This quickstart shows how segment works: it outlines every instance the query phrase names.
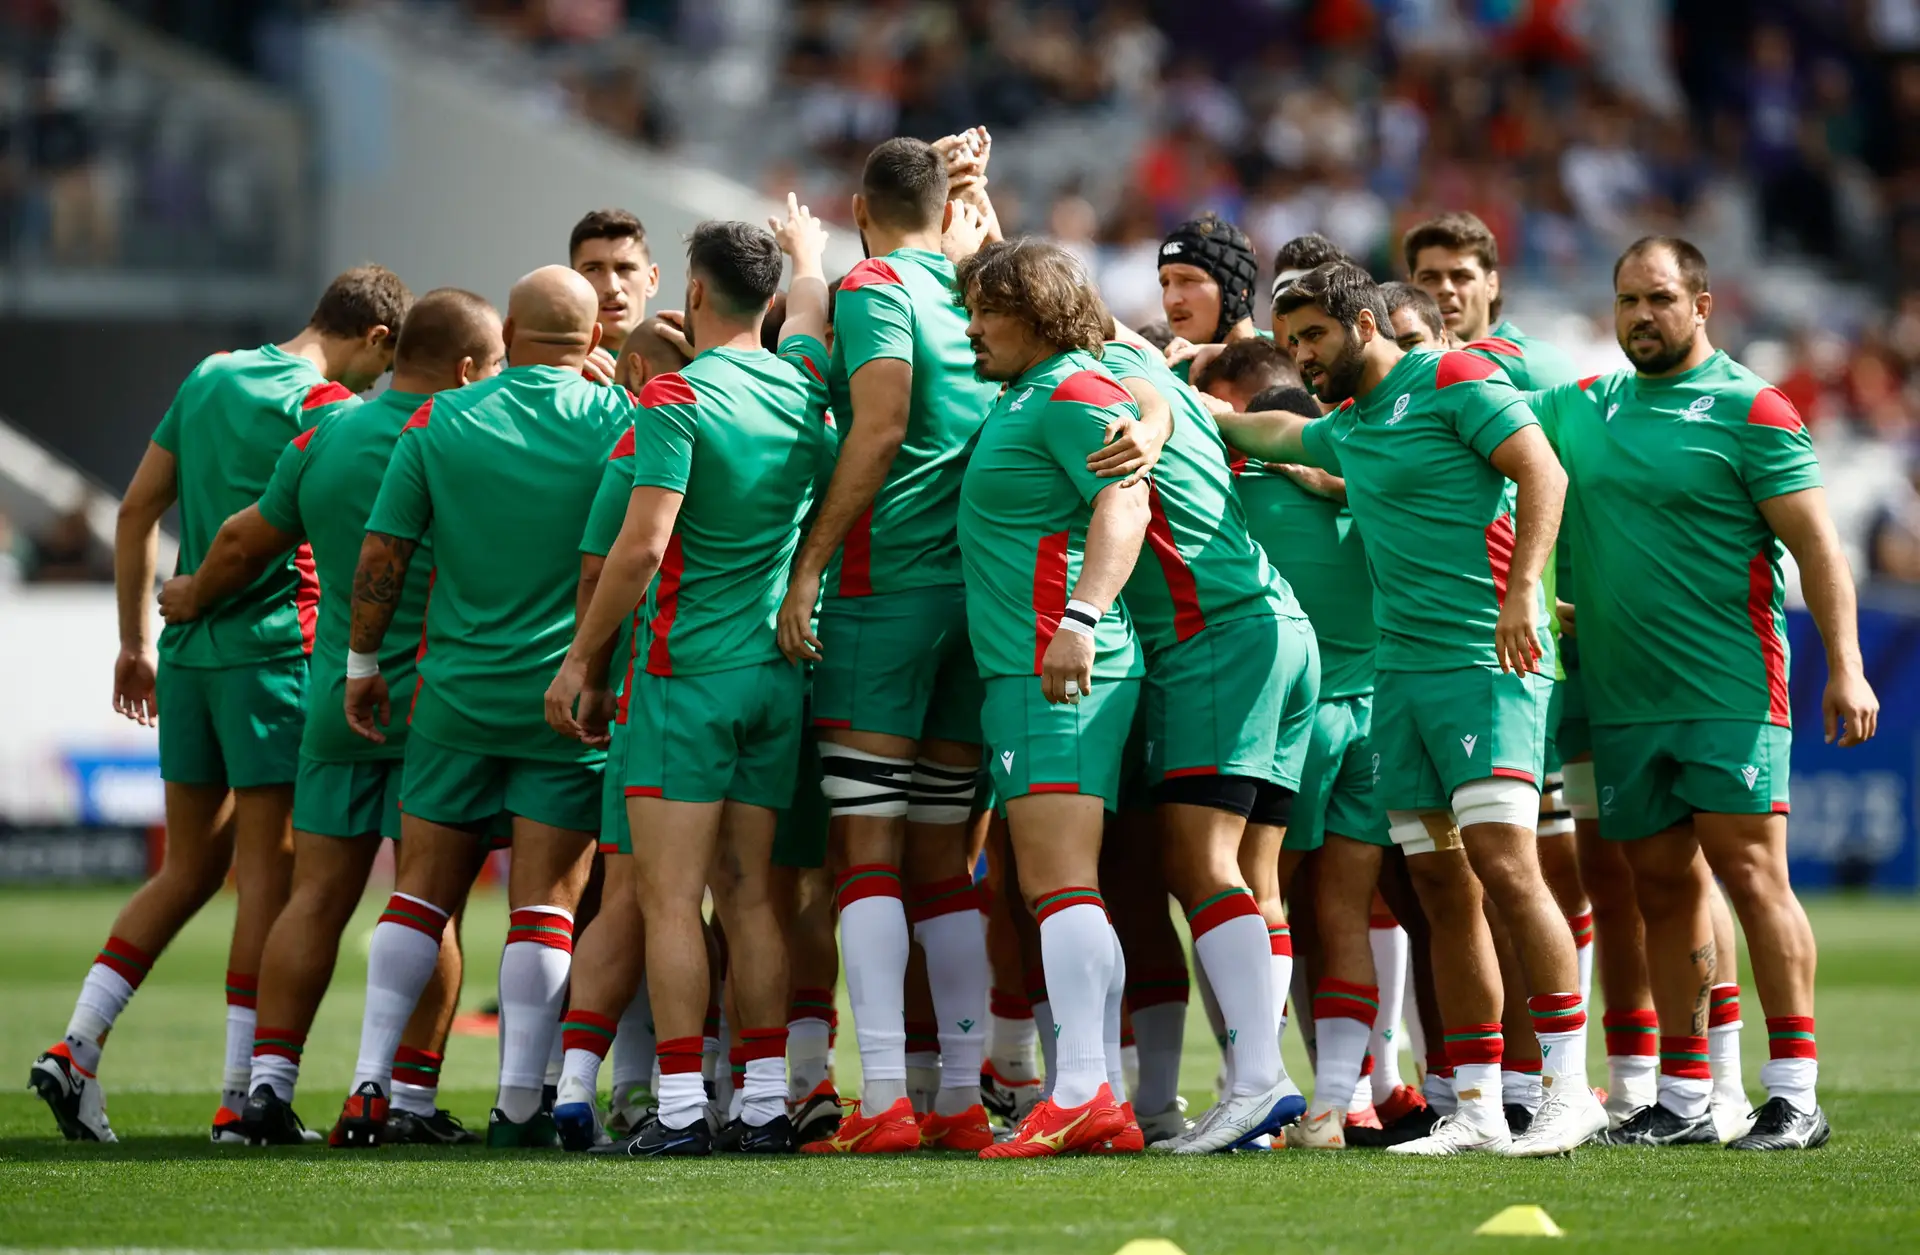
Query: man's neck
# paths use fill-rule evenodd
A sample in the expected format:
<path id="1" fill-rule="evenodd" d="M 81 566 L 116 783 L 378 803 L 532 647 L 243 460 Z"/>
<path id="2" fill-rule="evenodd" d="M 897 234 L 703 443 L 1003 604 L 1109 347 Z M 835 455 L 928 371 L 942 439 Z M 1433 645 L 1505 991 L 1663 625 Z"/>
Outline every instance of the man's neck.
<path id="1" fill-rule="evenodd" d="M 518 337 L 509 345 L 508 360 L 513 367 L 545 366 L 577 371 L 584 365 L 592 348 L 585 340 L 554 341 Z"/>
<path id="2" fill-rule="evenodd" d="M 1656 373 L 1641 371 L 1636 372 L 1643 378 L 1654 379 L 1669 379 L 1689 372 L 1697 368 L 1716 352 L 1704 331 L 1695 336 L 1693 347 L 1685 359 L 1668 370 Z"/>
<path id="3" fill-rule="evenodd" d="M 443 389 L 454 385 L 423 372 L 406 372 L 396 369 L 391 376 L 388 389 L 393 392 L 416 395 L 429 395 Z"/>
<path id="4" fill-rule="evenodd" d="M 1487 339 L 1493 335 L 1493 329 L 1497 324 L 1497 320 L 1490 317 L 1487 321 L 1483 322 L 1477 329 L 1463 328 L 1456 334 L 1463 345 Z"/>
<path id="5" fill-rule="evenodd" d="M 328 337 L 309 325 L 289 341 L 275 346 L 289 355 L 309 361 L 327 380 L 336 380 L 345 367 L 346 351 L 344 342 Z M 334 364 L 337 357 L 340 364 Z"/>
<path id="6" fill-rule="evenodd" d="M 690 328 L 696 355 L 718 348 L 741 350 L 753 350 L 762 348 L 760 319 L 745 323 L 716 319 L 702 319 Z"/>
<path id="7" fill-rule="evenodd" d="M 939 253 L 941 247 L 941 233 L 937 228 L 930 231 L 892 232 L 870 227 L 866 233 L 866 241 L 870 256 L 879 258 L 904 248 L 910 248 Z"/>
<path id="8" fill-rule="evenodd" d="M 1366 351 L 1361 383 L 1355 393 L 1355 402 L 1364 400 L 1373 390 L 1379 386 L 1405 355 L 1396 343 L 1377 338 Z"/>

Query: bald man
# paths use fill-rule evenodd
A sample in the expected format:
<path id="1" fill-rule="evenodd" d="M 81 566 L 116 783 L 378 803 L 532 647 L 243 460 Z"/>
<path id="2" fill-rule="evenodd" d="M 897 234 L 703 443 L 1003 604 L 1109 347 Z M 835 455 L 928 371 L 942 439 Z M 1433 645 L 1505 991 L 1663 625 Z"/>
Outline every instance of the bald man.
<path id="1" fill-rule="evenodd" d="M 489 381 L 427 399 L 403 430 L 374 505 L 354 578 L 345 708 L 348 727 L 372 743 L 386 740 L 395 698 L 411 704 L 401 792 L 402 838 L 395 891 L 373 934 L 361 1048 L 351 1093 L 332 1141 L 344 1146 L 376 1145 L 384 1135 L 395 1047 L 433 970 L 444 925 L 465 900 L 477 845 L 496 813 L 512 816 L 509 932 L 499 972 L 501 1059 L 499 1098 L 488 1128 L 489 1147 L 557 1146 L 552 1116 L 539 1110 L 543 1077 L 570 968 L 573 915 L 587 876 L 598 819 L 610 700 L 579 712 L 586 739 L 563 738 L 545 722 L 543 694 L 573 636 L 578 544 L 610 449 L 633 420 L 635 399 L 623 389 L 594 386 L 581 373 L 600 337 L 594 289 L 566 266 L 549 266 L 524 277 L 512 290 L 504 329 L 510 367 Z M 391 694 L 381 658 L 417 545 L 432 531 L 434 575 L 411 693 Z"/>

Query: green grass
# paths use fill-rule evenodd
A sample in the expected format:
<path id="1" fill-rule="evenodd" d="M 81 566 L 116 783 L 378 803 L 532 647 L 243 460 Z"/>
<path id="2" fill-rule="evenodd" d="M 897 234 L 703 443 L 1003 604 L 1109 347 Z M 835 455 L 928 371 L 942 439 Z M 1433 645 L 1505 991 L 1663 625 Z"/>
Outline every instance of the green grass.
<path id="1" fill-rule="evenodd" d="M 1824 1102 L 1838 1132 L 1828 1149 L 1808 1155 L 1742 1156 L 1718 1150 L 1585 1150 L 1569 1161 L 1408 1162 L 1377 1153 L 983 1164 L 964 1157 L 640 1164 L 538 1154 L 391 1148 L 359 1157 L 315 1150 L 231 1151 L 204 1141 L 220 1072 L 228 901 L 219 902 L 170 949 L 117 1028 L 104 1067 L 119 1146 L 62 1143 L 43 1107 L 26 1092 L 0 1093 L 0 1247 L 633 1250 L 704 1252 L 1113 1252 L 1132 1237 L 1168 1237 L 1191 1255 L 1282 1250 L 1362 1253 L 1497 1250 L 1505 1240 L 1472 1236 L 1474 1226 L 1510 1203 L 1542 1204 L 1569 1235 L 1556 1250 L 1712 1252 L 1910 1250 L 1920 1246 L 1920 904 L 1833 898 L 1812 905 L 1822 949 L 1820 1008 Z M 0 893 L 0 1055 L 20 1082 L 34 1053 L 63 1030 L 78 980 L 122 899 L 118 891 Z M 378 911 L 371 901 L 352 927 L 334 989 L 310 1037 L 299 1105 L 317 1125 L 329 1120 L 351 1074 L 364 969 L 360 942 Z M 449 1053 L 443 1099 L 471 1124 L 482 1123 L 492 1095 L 493 1042 L 457 1037 Z M 498 898 L 477 901 L 468 924 L 472 1003 L 487 997 L 505 923 Z M 1204 1105 L 1215 1059 L 1196 1001 L 1184 1081 L 1196 1106 Z M 1747 1077 L 1754 1082 L 1765 1053 L 1756 1002 L 1748 995 Z M 856 1072 L 849 1031 L 840 1043 L 843 1082 Z M 1296 1076 L 1307 1071 L 1290 1044 Z"/>

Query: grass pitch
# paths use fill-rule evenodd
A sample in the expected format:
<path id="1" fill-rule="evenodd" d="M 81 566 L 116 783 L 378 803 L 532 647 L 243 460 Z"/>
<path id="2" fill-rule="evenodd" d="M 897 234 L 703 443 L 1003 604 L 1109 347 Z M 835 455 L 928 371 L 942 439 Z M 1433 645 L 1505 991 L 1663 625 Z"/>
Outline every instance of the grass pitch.
<path id="1" fill-rule="evenodd" d="M 42 1105 L 25 1091 L 0 1092 L 0 1248 L 614 1250 L 693 1252 L 1051 1252 L 1108 1255 L 1133 1238 L 1167 1238 L 1191 1255 L 1285 1250 L 1348 1253 L 1492 1251 L 1514 1240 L 1472 1236 L 1476 1225 L 1511 1203 L 1541 1204 L 1568 1234 L 1553 1250 L 1611 1252 L 1913 1251 L 1920 1248 L 1920 905 L 1881 899 L 1825 899 L 1811 910 L 1822 947 L 1819 1008 L 1823 1100 L 1837 1133 L 1827 1149 L 1802 1155 L 1737 1155 L 1719 1150 L 1583 1150 L 1570 1160 L 1409 1162 L 1377 1152 L 984 1164 L 964 1156 L 637 1164 L 539 1153 L 389 1148 L 369 1154 L 215 1148 L 205 1138 L 217 1095 L 224 1016 L 221 988 L 231 904 L 223 898 L 166 953 L 117 1028 L 103 1067 L 119 1146 L 63 1143 Z M 0 1065 L 0 1079 L 23 1084 L 30 1059 L 63 1030 L 78 982 L 124 896 L 121 891 L 0 892 Z M 330 1123 L 351 1074 L 364 976 L 363 940 L 380 906 L 371 898 L 351 929 L 334 986 L 309 1039 L 298 1105 L 316 1127 Z M 474 1127 L 482 1126 L 492 1097 L 494 1042 L 457 1036 L 448 1053 L 442 1100 Z M 504 931 L 504 906 L 497 898 L 476 900 L 468 921 L 469 1004 L 487 998 Z M 1216 1055 L 1195 1001 L 1183 1084 L 1197 1110 L 1206 1104 Z M 1747 982 L 1746 1074 L 1751 1092 L 1766 1051 L 1757 1002 Z M 842 1035 L 839 1069 L 844 1091 L 858 1072 L 850 1031 Z M 1309 1074 L 1291 1039 L 1288 1063 L 1298 1078 Z M 1594 1076 L 1604 1075 L 1596 1018 Z"/>

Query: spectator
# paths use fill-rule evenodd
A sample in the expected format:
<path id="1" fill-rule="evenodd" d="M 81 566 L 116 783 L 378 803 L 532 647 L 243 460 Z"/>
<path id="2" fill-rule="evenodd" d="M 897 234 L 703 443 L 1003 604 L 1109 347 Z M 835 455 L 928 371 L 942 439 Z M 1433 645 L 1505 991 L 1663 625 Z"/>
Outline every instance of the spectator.
<path id="1" fill-rule="evenodd" d="M 53 520 L 35 539 L 31 579 L 41 583 L 75 583 L 108 581 L 112 579 L 111 566 L 102 560 L 99 548 L 94 542 L 87 516 L 86 503 L 82 501 Z"/>

